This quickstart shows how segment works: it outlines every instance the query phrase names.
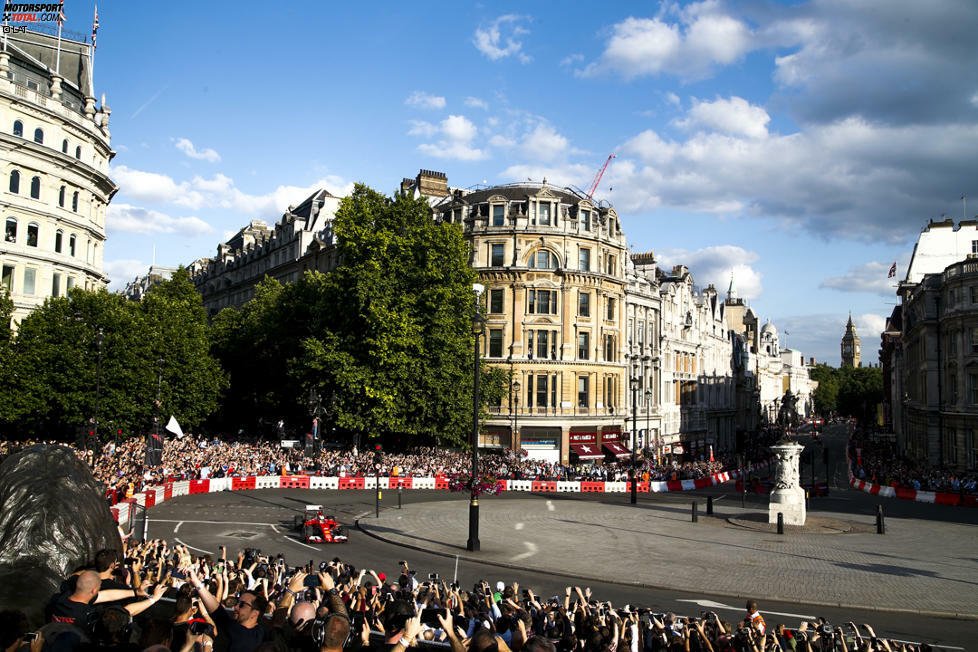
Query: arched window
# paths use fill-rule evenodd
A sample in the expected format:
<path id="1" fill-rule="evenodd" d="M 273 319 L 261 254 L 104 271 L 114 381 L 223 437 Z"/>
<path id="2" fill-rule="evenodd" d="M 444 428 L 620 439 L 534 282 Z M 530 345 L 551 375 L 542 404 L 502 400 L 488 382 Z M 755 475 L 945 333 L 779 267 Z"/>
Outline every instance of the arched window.
<path id="1" fill-rule="evenodd" d="M 81 158 L 81 146 L 76 146 L 75 153 L 75 155 L 76 159 L 80 160 Z"/>
<path id="2" fill-rule="evenodd" d="M 4 238 L 5 242 L 15 243 L 17 239 L 17 220 L 12 217 L 7 217 L 5 224 L 5 231 Z"/>
<path id="3" fill-rule="evenodd" d="M 27 225 L 27 246 L 34 247 L 38 247 L 39 231 L 39 224 L 32 222 Z"/>
<path id="4" fill-rule="evenodd" d="M 19 188 L 20 174 L 18 170 L 12 170 L 10 174 L 9 191 L 12 193 L 19 193 Z"/>
<path id="5" fill-rule="evenodd" d="M 79 211 L 78 210 L 79 193 L 80 192 L 76 191 L 73 193 L 72 200 L 72 210 L 75 212 Z"/>
<path id="6" fill-rule="evenodd" d="M 68 143 L 67 139 L 64 139 L 62 145 L 62 149 L 63 153 L 67 154 L 68 152 Z"/>
<path id="7" fill-rule="evenodd" d="M 75 258 L 76 252 L 76 235 L 72 233 L 69 237 L 69 255 Z"/>
<path id="8" fill-rule="evenodd" d="M 548 269 L 555 268 L 557 265 L 557 261 L 556 256 L 546 249 L 540 249 L 531 255 L 529 262 L 529 268 Z"/>
<path id="9" fill-rule="evenodd" d="M 43 144 L 44 138 L 43 130 L 40 128 L 36 128 L 34 132 L 34 142 L 39 144 Z"/>
<path id="10" fill-rule="evenodd" d="M 62 185 L 59 191 L 59 206 L 63 208 L 65 206 L 66 186 Z"/>
<path id="11" fill-rule="evenodd" d="M 15 120 L 13 124 L 13 136 L 23 137 L 23 123 L 19 120 Z"/>
<path id="12" fill-rule="evenodd" d="M 37 176 L 33 176 L 31 182 L 30 196 L 35 199 L 40 199 L 40 188 L 41 190 L 40 178 Z"/>
<path id="13" fill-rule="evenodd" d="M 56 231 L 55 242 L 55 249 L 56 253 L 62 253 L 63 243 L 63 231 L 59 229 Z"/>

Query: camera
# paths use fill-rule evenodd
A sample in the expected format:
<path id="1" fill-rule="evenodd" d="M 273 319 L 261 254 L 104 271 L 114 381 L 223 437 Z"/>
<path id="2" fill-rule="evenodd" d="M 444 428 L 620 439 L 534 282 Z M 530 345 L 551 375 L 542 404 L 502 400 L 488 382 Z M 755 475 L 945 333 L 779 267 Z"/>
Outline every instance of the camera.
<path id="1" fill-rule="evenodd" d="M 429 573 L 428 578 L 429 580 L 436 581 L 440 580 L 440 575 L 436 572 L 434 573 Z"/>
<path id="2" fill-rule="evenodd" d="M 204 620 L 190 620 L 189 633 L 196 635 L 205 634 L 213 636 L 212 626 Z"/>

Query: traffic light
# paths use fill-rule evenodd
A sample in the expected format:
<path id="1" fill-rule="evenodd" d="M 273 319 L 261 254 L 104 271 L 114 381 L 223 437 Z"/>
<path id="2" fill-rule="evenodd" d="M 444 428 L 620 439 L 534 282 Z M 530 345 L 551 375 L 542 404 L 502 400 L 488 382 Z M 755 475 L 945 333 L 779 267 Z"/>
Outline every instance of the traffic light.
<path id="1" fill-rule="evenodd" d="M 374 463 L 378 468 L 382 463 L 382 446 L 378 443 L 375 448 L 374 457 Z"/>

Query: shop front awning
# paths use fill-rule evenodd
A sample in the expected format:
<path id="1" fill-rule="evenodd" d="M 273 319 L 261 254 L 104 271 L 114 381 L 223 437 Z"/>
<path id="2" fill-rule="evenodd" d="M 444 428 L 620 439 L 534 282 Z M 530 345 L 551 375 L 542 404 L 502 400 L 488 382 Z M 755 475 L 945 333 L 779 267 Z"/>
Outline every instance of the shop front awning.
<path id="1" fill-rule="evenodd" d="M 604 454 L 596 444 L 571 444 L 570 447 L 572 451 L 577 455 L 580 460 L 589 460 L 602 459 L 604 458 Z"/>
<path id="2" fill-rule="evenodd" d="M 613 441 L 611 442 L 604 442 L 602 445 L 607 452 L 618 458 L 631 456 L 632 453 L 624 446 L 618 442 Z"/>

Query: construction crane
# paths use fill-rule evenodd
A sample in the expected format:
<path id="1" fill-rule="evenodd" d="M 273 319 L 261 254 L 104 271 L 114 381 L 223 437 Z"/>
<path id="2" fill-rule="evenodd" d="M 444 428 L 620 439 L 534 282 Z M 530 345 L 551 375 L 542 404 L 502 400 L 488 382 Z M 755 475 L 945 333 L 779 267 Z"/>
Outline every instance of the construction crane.
<path id="1" fill-rule="evenodd" d="M 615 158 L 615 154 L 611 153 L 604 164 L 595 176 L 591 184 L 587 193 L 588 199 L 593 199 L 593 195 L 597 188 L 608 166 L 613 158 Z"/>

